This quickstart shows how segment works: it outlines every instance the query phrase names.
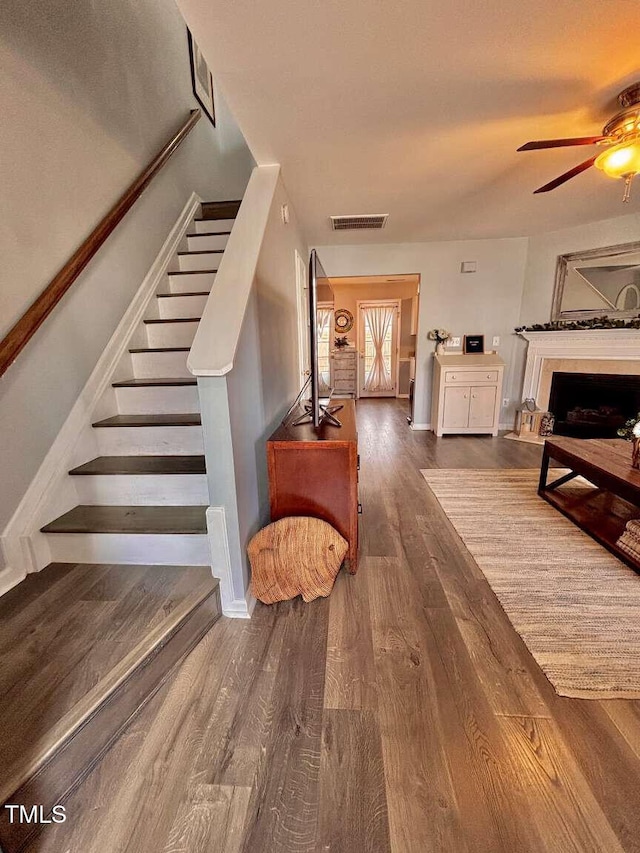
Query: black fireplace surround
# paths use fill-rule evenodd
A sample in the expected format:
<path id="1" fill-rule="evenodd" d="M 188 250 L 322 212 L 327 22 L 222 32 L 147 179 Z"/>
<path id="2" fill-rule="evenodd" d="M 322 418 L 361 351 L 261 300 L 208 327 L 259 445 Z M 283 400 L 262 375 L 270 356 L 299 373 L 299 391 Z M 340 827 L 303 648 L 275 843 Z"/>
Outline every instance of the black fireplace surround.
<path id="1" fill-rule="evenodd" d="M 628 419 L 640 412 L 640 376 L 629 375 L 553 372 L 549 406 L 549 410 L 555 417 L 554 434 L 571 436 L 581 438 L 616 438 L 617 429 Z"/>

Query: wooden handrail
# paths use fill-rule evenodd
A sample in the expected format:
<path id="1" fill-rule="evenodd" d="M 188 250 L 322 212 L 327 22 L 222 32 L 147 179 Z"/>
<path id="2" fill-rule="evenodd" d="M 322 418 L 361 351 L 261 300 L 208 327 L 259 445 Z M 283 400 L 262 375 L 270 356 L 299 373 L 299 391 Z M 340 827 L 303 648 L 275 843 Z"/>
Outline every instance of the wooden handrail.
<path id="1" fill-rule="evenodd" d="M 181 144 L 201 117 L 201 109 L 191 111 L 189 118 L 164 146 L 89 235 L 34 302 L 6 335 L 0 344 L 0 377 L 4 374 L 60 300 L 104 243 L 155 176 Z"/>

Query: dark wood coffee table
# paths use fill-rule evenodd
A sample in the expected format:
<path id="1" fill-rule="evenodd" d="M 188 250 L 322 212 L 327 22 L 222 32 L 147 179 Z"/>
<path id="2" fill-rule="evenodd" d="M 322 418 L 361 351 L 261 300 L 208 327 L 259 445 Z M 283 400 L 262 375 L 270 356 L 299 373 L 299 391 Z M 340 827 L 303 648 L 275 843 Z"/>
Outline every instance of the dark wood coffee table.
<path id="1" fill-rule="evenodd" d="M 631 467 L 631 443 L 621 439 L 591 439 L 587 440 L 559 436 L 545 441 L 538 494 L 636 571 L 640 572 L 640 563 L 617 546 L 616 542 L 624 530 L 627 521 L 632 518 L 640 518 L 640 472 Z M 547 483 L 551 460 L 563 467 L 569 468 L 571 472 Z M 582 488 L 558 489 L 580 475 L 593 484 L 594 489 Z"/>

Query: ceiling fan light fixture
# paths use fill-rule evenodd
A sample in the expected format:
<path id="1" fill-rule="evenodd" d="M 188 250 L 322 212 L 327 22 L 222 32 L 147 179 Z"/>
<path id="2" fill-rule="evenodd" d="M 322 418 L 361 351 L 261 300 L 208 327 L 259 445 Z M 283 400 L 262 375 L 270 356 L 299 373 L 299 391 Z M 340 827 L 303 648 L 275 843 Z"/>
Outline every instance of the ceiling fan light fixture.
<path id="1" fill-rule="evenodd" d="M 596 167 L 605 172 L 609 177 L 616 178 L 625 178 L 630 174 L 634 175 L 640 173 L 640 140 L 635 140 L 630 142 L 624 142 L 609 148 L 601 153 L 597 158 L 595 162 Z"/>
<path id="2" fill-rule="evenodd" d="M 640 171 L 640 137 L 633 140 L 623 142 L 609 148 L 600 154 L 595 161 L 595 166 L 611 178 L 622 178 L 625 182 L 625 190 L 623 201 L 629 201 L 631 181 Z"/>

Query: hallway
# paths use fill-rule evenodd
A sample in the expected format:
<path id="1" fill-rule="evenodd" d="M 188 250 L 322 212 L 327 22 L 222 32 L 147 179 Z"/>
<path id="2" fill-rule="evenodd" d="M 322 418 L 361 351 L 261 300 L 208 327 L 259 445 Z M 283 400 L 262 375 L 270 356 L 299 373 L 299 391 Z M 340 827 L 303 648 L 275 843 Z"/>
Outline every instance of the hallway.
<path id="1" fill-rule="evenodd" d="M 538 467 L 540 449 L 499 438 L 454 437 L 435 440 L 433 434 L 408 430 L 405 401 L 370 399 L 357 402 L 362 514 L 359 572 L 352 577 L 341 571 L 331 596 L 305 606 L 300 599 L 270 607 L 258 605 L 251 621 L 221 619 L 146 707 L 67 804 L 67 823 L 47 827 L 28 853 L 212 853 L 325 853 L 543 853 L 638 851 L 640 847 L 640 703 L 632 701 L 573 700 L 557 696 L 511 626 L 482 574 L 471 560 L 419 473 L 420 468 Z"/>

